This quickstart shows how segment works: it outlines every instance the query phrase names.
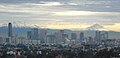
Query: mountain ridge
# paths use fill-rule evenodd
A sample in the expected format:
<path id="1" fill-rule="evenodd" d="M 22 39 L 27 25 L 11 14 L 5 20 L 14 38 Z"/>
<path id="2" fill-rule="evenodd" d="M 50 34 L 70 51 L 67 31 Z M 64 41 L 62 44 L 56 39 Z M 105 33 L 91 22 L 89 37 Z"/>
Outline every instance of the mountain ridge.
<path id="1" fill-rule="evenodd" d="M 19 35 L 17 36 L 27 37 L 27 31 L 29 31 L 33 28 L 31 27 L 13 27 L 13 35 Z M 95 31 L 98 31 L 96 30 L 74 30 L 64 29 L 66 33 L 71 34 L 69 33 L 76 32 L 78 35 L 80 32 L 84 32 L 87 38 L 89 36 L 95 37 Z M 112 31 L 107 31 L 109 34 L 109 38 L 112 39 L 117 38 L 115 39 L 120 39 L 120 35 L 119 37 L 120 33 L 120 32 Z M 6 26 L 1 26 L 0 29 L 0 36 L 4 36 L 3 37 L 7 36 L 8 30 L 7 32 L 8 27 Z M 48 31 L 48 33 L 53 33 L 58 31 L 60 29 L 56 29 L 42 28 L 38 28 L 41 29 L 47 29 Z M 101 30 L 104 31 L 106 30 Z"/>

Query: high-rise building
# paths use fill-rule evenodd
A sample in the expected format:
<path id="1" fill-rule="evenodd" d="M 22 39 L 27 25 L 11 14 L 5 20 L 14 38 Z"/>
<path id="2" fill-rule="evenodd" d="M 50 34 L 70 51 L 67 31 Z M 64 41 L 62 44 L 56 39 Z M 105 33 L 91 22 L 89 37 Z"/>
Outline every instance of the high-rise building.
<path id="1" fill-rule="evenodd" d="M 57 32 L 55 32 L 56 43 L 59 44 L 63 44 L 64 43 L 64 39 L 63 34 L 64 34 L 64 30 L 60 30 Z"/>
<path id="2" fill-rule="evenodd" d="M 80 34 L 80 42 L 81 44 L 84 40 L 84 33 L 82 31 Z"/>
<path id="3" fill-rule="evenodd" d="M 47 43 L 51 44 L 55 44 L 55 35 L 47 35 Z"/>
<path id="4" fill-rule="evenodd" d="M 8 37 L 12 37 L 12 23 L 8 23 Z"/>
<path id="5" fill-rule="evenodd" d="M 101 31 L 101 40 L 109 39 L 108 38 L 108 32 L 103 31 L 102 33 Z"/>
<path id="6" fill-rule="evenodd" d="M 95 36 L 95 41 L 96 39 L 97 43 L 101 43 L 102 40 L 108 39 L 108 32 L 102 31 L 96 31 Z"/>
<path id="7" fill-rule="evenodd" d="M 77 38 L 77 37 L 76 33 L 71 33 L 71 40 L 76 40 Z"/>
<path id="8" fill-rule="evenodd" d="M 40 30 L 39 31 L 39 39 L 41 42 L 42 43 L 46 43 L 47 41 L 47 30 L 43 29 L 42 29 Z"/>
<path id="9" fill-rule="evenodd" d="M 88 42 L 86 43 L 90 44 L 94 44 L 94 41 L 92 37 L 90 36 L 89 35 Z"/>
<path id="10" fill-rule="evenodd" d="M 38 40 L 39 39 L 38 28 L 33 28 L 32 31 L 32 39 L 34 40 Z"/>
<path id="11" fill-rule="evenodd" d="M 97 42 L 99 42 L 101 38 L 101 32 L 100 31 L 96 31 L 95 34 L 95 38 Z"/>
<path id="12" fill-rule="evenodd" d="M 30 41 L 32 38 L 32 31 L 27 31 L 27 37 Z"/>
<path id="13" fill-rule="evenodd" d="M 4 40 L 3 37 L 0 37 L 0 44 L 3 44 Z"/>

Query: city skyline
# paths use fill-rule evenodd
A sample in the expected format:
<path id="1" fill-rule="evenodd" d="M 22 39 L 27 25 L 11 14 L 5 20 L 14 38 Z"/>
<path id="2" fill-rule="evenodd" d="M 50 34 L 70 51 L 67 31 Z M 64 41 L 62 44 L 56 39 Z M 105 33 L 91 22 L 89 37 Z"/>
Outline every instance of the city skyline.
<path id="1" fill-rule="evenodd" d="M 120 58 L 120 0 L 0 0 L 0 58 Z"/>
<path id="2" fill-rule="evenodd" d="M 90 32 L 90 31 L 86 33 L 85 31 L 76 31 L 80 34 L 78 35 L 75 31 L 61 30 L 57 30 L 54 32 L 47 32 L 50 30 L 44 29 L 34 28 L 27 30 L 26 29 L 27 39 L 26 37 L 22 37 L 19 35 L 12 35 L 12 30 L 17 30 L 12 27 L 13 24 L 9 22 L 7 28 L 6 28 L 8 32 L 8 36 L 4 37 L 0 37 L 0 53 L 3 55 L 0 55 L 0 58 L 32 58 L 89 58 L 108 58 L 119 58 L 120 56 L 119 54 L 120 50 L 120 39 L 114 39 L 116 38 L 110 39 L 109 36 L 113 36 L 114 35 L 109 35 L 111 34 L 107 31 L 99 31 L 97 30 L 93 32 Z M 94 35 L 89 34 L 89 36 L 87 36 L 85 35 L 89 33 L 94 33 Z M 4 28 L 0 28 L 1 29 L 6 29 Z M 19 30 L 16 31 L 20 31 L 20 28 Z M 106 53 L 105 55 L 103 54 Z M 24 26 L 23 28 L 25 28 Z M 119 31 L 118 33 L 120 33 Z"/>
<path id="3" fill-rule="evenodd" d="M 2 1 L 0 1 L 0 26 L 6 23 L 16 21 L 21 21 L 29 23 L 33 25 L 36 25 L 40 27 L 56 29 L 71 29 L 76 30 L 83 29 L 90 26 L 94 24 L 99 24 L 103 26 L 104 27 L 99 29 L 102 30 L 108 30 L 120 32 L 120 16 L 119 18 L 120 12 L 120 8 L 119 4 L 120 2 L 119 0 L 100 0 L 102 1 L 94 0 L 71 0 L 67 1 L 61 0 L 29 0 L 31 1 L 25 0 L 19 0 L 21 1 L 15 0 L 12 1 L 6 0 Z"/>

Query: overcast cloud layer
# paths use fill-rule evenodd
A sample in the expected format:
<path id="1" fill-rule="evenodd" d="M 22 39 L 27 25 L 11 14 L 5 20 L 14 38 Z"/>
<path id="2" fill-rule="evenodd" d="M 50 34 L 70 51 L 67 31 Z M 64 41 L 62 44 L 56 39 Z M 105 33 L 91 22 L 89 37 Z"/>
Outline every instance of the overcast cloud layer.
<path id="1" fill-rule="evenodd" d="M 99 24 L 104 26 L 104 28 L 102 29 L 107 30 L 120 31 L 120 28 L 117 26 L 120 26 L 120 0 L 0 0 L 0 23 L 1 25 L 5 23 L 16 21 L 18 21 L 26 22 L 26 24 L 30 26 L 35 24 L 41 27 L 57 29 L 82 29 L 94 24 Z M 17 22 L 19 23 L 21 22 Z"/>

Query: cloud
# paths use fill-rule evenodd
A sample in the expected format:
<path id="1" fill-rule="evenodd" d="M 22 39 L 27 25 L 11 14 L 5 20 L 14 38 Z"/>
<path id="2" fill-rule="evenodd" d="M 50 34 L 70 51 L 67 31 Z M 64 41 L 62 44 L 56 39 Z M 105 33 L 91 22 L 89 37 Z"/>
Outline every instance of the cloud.
<path id="1" fill-rule="evenodd" d="M 79 15 L 83 16 L 85 15 L 85 16 L 89 15 L 93 15 L 97 13 L 93 12 L 87 11 L 66 11 L 64 12 L 54 12 L 54 15 L 56 15 L 60 16 L 58 15 L 63 16 L 81 16 Z"/>
<path id="2" fill-rule="evenodd" d="M 0 3 L 3 4 L 12 4 L 25 3 L 39 3 L 41 1 L 39 0 L 11 0 L 13 1 L 7 0 L 0 0 Z"/>
<path id="3" fill-rule="evenodd" d="M 44 6 L 57 6 L 64 5 L 58 2 L 42 2 L 42 4 L 30 4 L 33 5 Z M 29 6 L 29 3 L 28 4 Z"/>
<path id="4" fill-rule="evenodd" d="M 110 14 L 114 15 L 112 14 L 116 15 L 120 15 L 120 13 L 116 12 L 97 12 L 85 11 L 66 11 L 62 12 L 54 12 L 55 15 L 66 16 L 85 16 L 98 15 L 112 15 Z"/>
<path id="5" fill-rule="evenodd" d="M 119 28 L 120 24 L 120 23 L 117 23 L 113 25 L 108 25 L 104 26 L 104 29 L 102 30 L 108 30 L 120 32 L 120 26 Z"/>
<path id="6" fill-rule="evenodd" d="M 50 25 L 45 25 L 46 28 L 57 29 L 65 29 L 78 30 L 83 29 L 89 26 L 90 25 L 80 24 L 48 24 Z"/>
<path id="7" fill-rule="evenodd" d="M 11 21 L 21 21 L 30 22 L 31 25 L 36 24 L 43 27 L 52 28 L 58 28 L 77 29 L 77 28 L 80 29 L 81 27 L 79 26 L 83 25 L 81 26 L 85 25 L 83 28 L 87 27 L 88 25 L 97 24 L 95 23 L 101 24 L 105 26 L 107 25 L 114 26 L 112 25 L 120 23 L 119 18 L 120 20 L 120 0 L 11 0 L 13 1 L 7 0 L 0 0 L 0 21 L 5 23 Z M 117 31 L 117 26 L 116 29 Z M 112 27 L 111 29 L 113 29 Z M 57 27 L 58 26 L 60 27 Z"/>

